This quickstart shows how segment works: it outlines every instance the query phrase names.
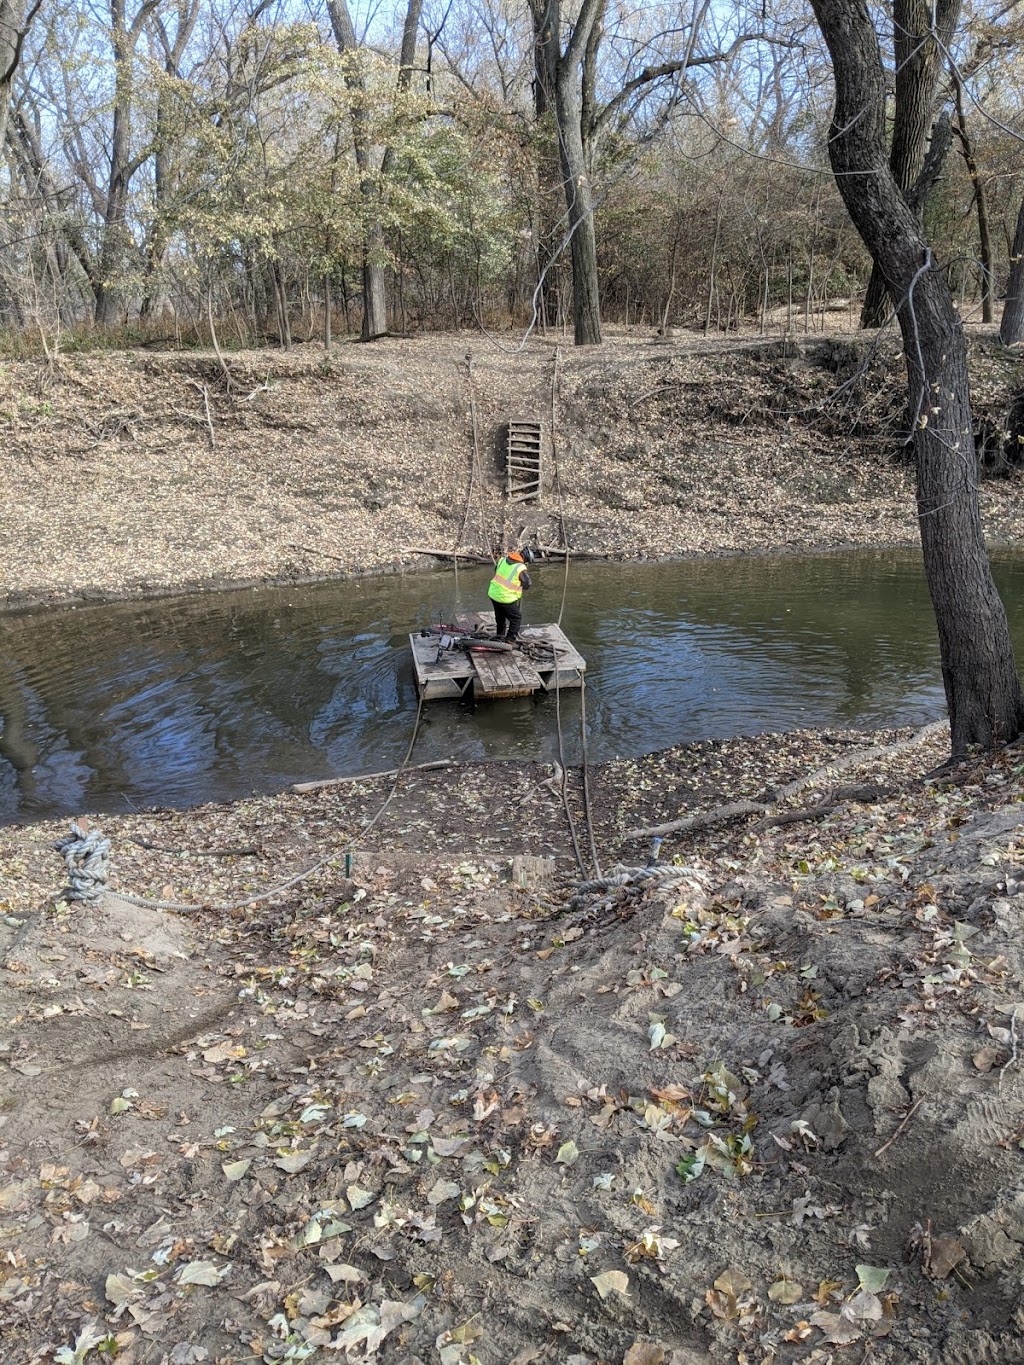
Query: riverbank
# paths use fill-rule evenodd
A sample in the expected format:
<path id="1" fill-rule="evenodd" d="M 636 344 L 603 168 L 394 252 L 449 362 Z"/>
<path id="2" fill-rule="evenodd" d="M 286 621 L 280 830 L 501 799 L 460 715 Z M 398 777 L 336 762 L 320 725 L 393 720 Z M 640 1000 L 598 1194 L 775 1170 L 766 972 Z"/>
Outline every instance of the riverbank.
<path id="1" fill-rule="evenodd" d="M 855 337 L 709 340 L 620 334 L 598 352 L 582 352 L 535 338 L 522 347 L 467 334 L 341 346 L 328 358 L 319 347 L 230 355 L 230 387 L 215 358 L 194 353 L 77 354 L 44 362 L 7 362 L 0 371 L 0 466 L 9 494 L 0 510 L 6 566 L 0 604 L 9 609 L 381 572 L 411 573 L 430 561 L 414 549 L 491 551 L 509 537 L 626 559 L 917 543 L 911 472 L 893 457 L 893 434 L 902 409 L 901 365 L 893 343 L 884 340 L 863 354 Z M 511 416 L 534 416 L 554 438 L 544 503 L 502 523 L 502 428 Z M 1021 364 L 981 335 L 972 342 L 972 377 L 979 420 L 1004 425 Z M 981 493 L 986 531 L 993 543 L 1019 541 L 1024 509 L 1024 481 L 986 480 Z"/>
<path id="2" fill-rule="evenodd" d="M 687 746 L 591 773 L 594 846 L 603 867 L 644 864 L 649 841 L 631 832 L 747 799 L 767 808 L 665 835 L 661 880 L 586 887 L 594 875 L 578 774 L 567 788 L 585 869 L 576 864 L 556 774 L 527 763 L 409 773 L 397 787 L 383 778 L 224 806 L 104 817 L 114 890 L 186 902 L 240 902 L 320 862 L 313 875 L 261 902 L 176 915 L 108 897 L 95 908 L 58 901 L 60 823 L 0 831 L 5 880 L 0 978 L 0 1146 L 3 1163 L 0 1323 L 8 1351 L 33 1364 L 90 1341 L 129 1361 L 371 1358 L 387 1362 L 755 1362 L 845 1360 L 1010 1364 L 1019 1358 L 1024 1227 L 1021 1039 L 1024 764 L 1018 751 L 932 778 L 949 737 L 802 733 Z"/>
<path id="3" fill-rule="evenodd" d="M 0 829 L 0 1328 L 6 1357 L 37 1365 L 113 1356 L 128 1364 L 368 1359 L 399 1365 L 688 1365 L 856 1360 L 888 1365 L 1016 1365 L 1024 1316 L 1022 836 L 1024 765 L 1019 749 L 941 773 L 948 734 L 799 732 L 707 742 L 594 766 L 588 780 L 534 763 L 470 764 L 205 807 L 103 816 L 112 891 L 91 907 L 62 898 L 61 821 Z M 134 595 L 313 573 L 312 537 L 337 571 L 413 568 L 400 546 L 433 536 L 483 542 L 501 529 L 467 490 L 472 437 L 458 343 L 446 341 L 414 387 L 404 360 L 384 386 L 381 356 L 320 377 L 292 357 L 230 358 L 239 393 L 215 392 L 216 366 L 199 358 L 69 359 L 49 375 L 8 447 L 7 603 Z M 801 356 L 795 369 L 804 407 L 756 387 L 748 349 L 711 360 L 643 341 L 632 354 L 557 360 L 565 529 L 574 548 L 623 556 L 904 543 L 916 536 L 907 472 L 877 453 L 889 390 L 878 386 L 847 444 L 822 439 L 834 410 L 807 417 L 807 385 L 832 372 Z M 496 431 L 513 400 L 550 394 L 554 354 L 533 350 L 492 387 L 473 361 L 478 431 Z M 984 486 L 992 538 L 1014 538 L 1020 491 L 1013 480 Z M 646 830 L 669 823 L 653 877 Z M 547 543 L 562 527 L 541 519 L 527 533 Z M 2 380 L 21 405 L 29 380 Z"/>

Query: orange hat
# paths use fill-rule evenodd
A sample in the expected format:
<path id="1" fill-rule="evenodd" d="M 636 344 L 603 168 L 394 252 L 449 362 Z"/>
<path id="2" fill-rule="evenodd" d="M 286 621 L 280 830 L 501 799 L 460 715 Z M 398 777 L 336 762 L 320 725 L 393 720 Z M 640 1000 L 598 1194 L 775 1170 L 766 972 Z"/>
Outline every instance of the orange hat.
<path id="1" fill-rule="evenodd" d="M 517 551 L 509 551 L 506 556 L 509 561 L 522 563 L 525 562 L 523 556 Z"/>

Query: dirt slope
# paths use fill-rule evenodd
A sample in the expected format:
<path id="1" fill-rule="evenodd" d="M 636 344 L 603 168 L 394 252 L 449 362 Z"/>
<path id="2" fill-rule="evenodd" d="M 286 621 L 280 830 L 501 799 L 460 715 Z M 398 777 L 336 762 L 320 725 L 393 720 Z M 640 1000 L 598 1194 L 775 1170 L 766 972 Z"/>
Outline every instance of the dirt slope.
<path id="1" fill-rule="evenodd" d="M 792 343 L 619 335 L 598 351 L 576 351 L 535 337 L 522 346 L 468 334 L 342 346 L 328 358 L 318 346 L 230 356 L 231 389 L 214 358 L 193 353 L 66 356 L 49 366 L 23 360 L 0 368 L 0 474 L 11 493 L 0 507 L 6 566 L 0 601 L 15 605 L 382 570 L 410 571 L 423 563 L 408 547 L 492 550 L 512 535 L 580 550 L 632 557 L 916 542 L 910 472 L 893 458 L 902 405 L 901 364 L 893 344 L 812 337 Z M 511 416 L 534 416 L 556 437 L 544 505 L 520 514 L 502 511 L 502 428 Z M 979 340 L 973 378 L 979 421 L 1001 431 L 1019 377 L 1019 359 Z M 1020 536 L 1022 489 L 1017 480 L 987 482 L 983 497 L 988 535 L 996 540 Z"/>

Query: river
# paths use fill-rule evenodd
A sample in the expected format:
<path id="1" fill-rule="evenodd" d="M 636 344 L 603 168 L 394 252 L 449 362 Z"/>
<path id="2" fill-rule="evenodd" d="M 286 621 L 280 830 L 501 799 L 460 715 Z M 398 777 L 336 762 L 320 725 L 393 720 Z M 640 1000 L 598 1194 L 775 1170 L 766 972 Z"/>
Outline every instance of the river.
<path id="1" fill-rule="evenodd" d="M 279 790 L 294 781 L 380 770 L 399 763 L 408 745 L 417 706 L 407 633 L 460 609 L 484 609 L 488 570 L 436 571 L 425 569 L 405 576 L 161 599 L 153 602 L 51 610 L 0 619 L 0 822 L 152 806 L 184 806 Z M 561 625 L 588 662 L 586 698 L 589 758 L 630 756 L 696 739 L 808 727 L 875 727 L 924 723 L 944 713 L 935 627 L 917 552 L 885 551 L 806 556 L 720 558 L 656 564 L 572 564 Z M 558 752 L 555 699 L 548 697 L 480 704 L 428 702 L 413 759 L 553 758 Z M 1021 659 L 1024 646 L 1024 554 L 999 551 L 993 561 Z M 561 565 L 538 565 L 524 611 L 526 623 L 558 619 L 565 581 Z M 559 711 L 568 761 L 579 760 L 579 692 L 563 691 Z"/>

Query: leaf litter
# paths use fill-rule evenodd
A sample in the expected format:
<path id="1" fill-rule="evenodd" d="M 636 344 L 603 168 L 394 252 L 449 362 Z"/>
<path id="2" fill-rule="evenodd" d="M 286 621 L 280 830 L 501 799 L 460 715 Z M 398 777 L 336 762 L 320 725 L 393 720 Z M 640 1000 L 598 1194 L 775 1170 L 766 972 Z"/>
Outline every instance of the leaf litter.
<path id="1" fill-rule="evenodd" d="M 992 1360 L 1014 1359 L 1018 1302 L 1008 1274 L 1024 1254 L 1024 1201 L 1015 1193 L 1024 1152 L 1012 1024 L 1023 996 L 1015 925 L 1024 885 L 1018 817 L 1024 770 L 1014 751 L 925 782 L 942 749 L 935 745 L 870 763 L 869 778 L 899 790 L 880 803 L 847 802 L 823 819 L 755 831 L 751 824 L 668 838 L 664 851 L 687 875 L 665 890 L 650 886 L 601 911 L 574 901 L 576 874 L 555 803 L 522 808 L 521 849 L 552 848 L 559 871 L 541 898 L 510 880 L 508 843 L 488 845 L 487 812 L 507 788 L 507 774 L 471 765 L 457 774 L 411 773 L 351 870 L 362 899 L 332 896 L 337 867 L 250 910 L 182 918 L 118 901 L 76 907 L 55 898 L 54 824 L 0 831 L 0 856 L 19 873 L 5 888 L 8 917 L 33 926 L 3 962 L 0 1139 L 4 1168 L 0 1324 L 23 1360 L 162 1358 L 185 1342 L 222 1361 L 328 1358 L 467 1361 L 644 1359 L 817 1360 L 870 1343 L 874 1361 L 939 1360 L 982 1344 Z M 855 737 L 806 733 L 686 747 L 593 772 L 595 831 L 607 862 L 637 858 L 623 830 L 811 772 Z M 119 884 L 152 895 L 168 881 L 170 858 L 130 840 L 176 844 L 185 830 L 263 843 L 268 881 L 295 861 L 291 828 L 327 843 L 375 806 L 381 783 L 308 795 L 105 818 Z M 429 891 L 421 851 L 397 833 L 455 780 L 481 798 L 431 842 Z M 218 866 L 208 892 L 226 900 L 250 888 L 252 871 Z M 988 1073 L 972 1063 L 982 1038 L 997 1054 Z"/>

